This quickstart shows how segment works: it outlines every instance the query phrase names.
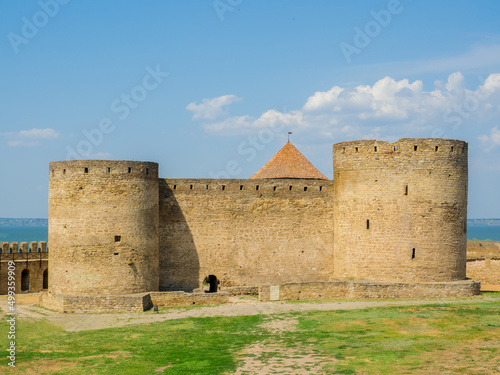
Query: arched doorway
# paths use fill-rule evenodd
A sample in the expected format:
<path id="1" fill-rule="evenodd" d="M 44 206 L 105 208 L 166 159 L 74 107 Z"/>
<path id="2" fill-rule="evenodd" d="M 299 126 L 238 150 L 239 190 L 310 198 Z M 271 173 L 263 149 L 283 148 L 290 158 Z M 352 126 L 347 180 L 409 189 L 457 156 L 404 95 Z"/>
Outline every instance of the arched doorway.
<path id="1" fill-rule="evenodd" d="M 217 292 L 218 288 L 218 281 L 216 276 L 214 275 L 209 275 L 208 278 L 209 286 L 209 291 L 210 293 L 214 293 Z"/>
<path id="2" fill-rule="evenodd" d="M 48 289 L 48 269 L 45 269 L 43 273 L 43 289 Z"/>
<path id="3" fill-rule="evenodd" d="M 28 269 L 24 269 L 21 274 L 21 290 L 22 292 L 27 291 L 29 291 L 30 285 L 30 274 Z"/>

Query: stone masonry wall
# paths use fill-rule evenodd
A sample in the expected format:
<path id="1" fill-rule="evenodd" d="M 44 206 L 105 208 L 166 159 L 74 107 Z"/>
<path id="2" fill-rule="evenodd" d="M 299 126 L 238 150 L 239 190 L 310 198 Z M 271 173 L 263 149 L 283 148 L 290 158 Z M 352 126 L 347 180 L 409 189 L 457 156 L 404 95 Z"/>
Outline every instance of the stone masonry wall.
<path id="1" fill-rule="evenodd" d="M 480 283 L 470 280 L 466 280 L 450 282 L 414 283 L 363 281 L 344 281 L 346 280 L 320 283 L 309 283 L 297 284 L 293 283 L 273 286 L 267 285 L 259 287 L 259 301 L 264 302 L 270 301 L 303 300 L 337 298 L 361 299 L 382 298 L 435 298 L 468 297 L 480 294 Z"/>
<path id="2" fill-rule="evenodd" d="M 51 247 L 50 258 L 49 291 L 54 294 L 73 295 L 95 295 L 137 293 L 158 290 L 158 164 L 149 162 L 93 160 L 75 160 L 50 163 L 49 178 L 49 242 Z"/>
<path id="3" fill-rule="evenodd" d="M 24 292 L 38 292 L 46 288 L 48 284 L 48 256 L 46 242 L 42 241 L 40 242 L 23 242 L 19 243 L 15 242 L 10 243 L 4 242 L 0 242 L 0 294 L 7 294 L 8 290 L 8 270 L 10 261 L 15 261 L 15 290 L 16 294 Z M 24 286 L 23 284 L 23 270 L 25 281 Z M 28 289 L 23 290 L 23 286 Z"/>
<path id="4" fill-rule="evenodd" d="M 215 275 L 222 286 L 256 286 L 260 284 L 292 282 L 329 281 L 333 276 L 333 239 L 332 182 L 325 180 L 301 180 L 297 179 L 263 180 L 164 179 L 160 179 L 160 290 L 180 290 L 189 291 L 200 287 L 207 276 Z"/>
<path id="5" fill-rule="evenodd" d="M 468 241 L 467 258 L 467 277 L 474 280 L 481 281 L 482 285 L 500 285 L 500 241 Z"/>
<path id="6" fill-rule="evenodd" d="M 416 282 L 465 280 L 466 260 L 467 173 L 467 143 L 462 141 L 437 139 L 402 139 L 393 143 L 370 140 L 346 142 L 335 144 L 333 150 L 335 195 L 334 199 L 335 235 L 334 241 L 335 265 L 335 275 L 339 278 Z"/>

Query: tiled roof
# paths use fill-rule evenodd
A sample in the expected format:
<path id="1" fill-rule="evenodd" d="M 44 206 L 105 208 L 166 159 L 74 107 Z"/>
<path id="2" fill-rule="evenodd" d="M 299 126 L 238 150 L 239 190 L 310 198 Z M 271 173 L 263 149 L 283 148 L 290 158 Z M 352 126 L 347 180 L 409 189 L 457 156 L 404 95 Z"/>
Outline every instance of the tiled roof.
<path id="1" fill-rule="evenodd" d="M 298 149 L 289 142 L 277 153 L 258 171 L 254 175 L 249 178 L 251 179 L 289 178 L 306 179 L 328 179 L 311 164 Z"/>

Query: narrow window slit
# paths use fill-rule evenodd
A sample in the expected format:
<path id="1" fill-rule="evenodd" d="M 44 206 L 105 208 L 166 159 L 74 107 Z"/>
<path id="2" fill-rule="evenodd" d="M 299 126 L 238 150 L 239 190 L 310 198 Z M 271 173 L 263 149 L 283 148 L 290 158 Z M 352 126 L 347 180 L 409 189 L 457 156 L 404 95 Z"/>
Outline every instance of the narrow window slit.
<path id="1" fill-rule="evenodd" d="M 408 193 L 408 184 L 405 184 L 405 190 L 404 195 L 406 195 L 407 197 Z"/>
<path id="2" fill-rule="evenodd" d="M 418 146 L 416 145 L 414 145 L 414 151 L 417 151 L 418 150 Z"/>
<path id="3" fill-rule="evenodd" d="M 221 187 L 224 192 L 225 189 L 225 185 L 222 185 Z"/>
<path id="4" fill-rule="evenodd" d="M 412 255 L 411 259 L 415 259 L 415 248 L 413 248 L 412 251 Z"/>
<path id="5" fill-rule="evenodd" d="M 243 185 L 240 185 L 240 191 L 243 190 Z"/>
<path id="6" fill-rule="evenodd" d="M 128 167 L 128 173 L 131 173 L 132 172 L 132 168 L 130 167 Z"/>
<path id="7" fill-rule="evenodd" d="M 435 152 L 437 152 L 439 148 L 439 146 L 435 146 Z"/>
<path id="8" fill-rule="evenodd" d="M 193 189 L 193 185 L 191 183 L 190 188 L 191 191 Z"/>
<path id="9" fill-rule="evenodd" d="M 376 146 L 374 146 L 374 152 L 377 152 L 378 151 L 378 147 Z"/>
<path id="10" fill-rule="evenodd" d="M 88 173 L 89 171 L 88 167 L 85 167 L 84 169 L 84 173 Z"/>
<path id="11" fill-rule="evenodd" d="M 307 187 L 304 187 L 304 191 L 307 191 Z"/>
<path id="12" fill-rule="evenodd" d="M 366 224 L 366 229 L 370 229 L 370 224 L 369 219 L 367 219 Z"/>
<path id="13" fill-rule="evenodd" d="M 256 191 L 260 190 L 259 189 L 259 185 L 256 185 Z"/>

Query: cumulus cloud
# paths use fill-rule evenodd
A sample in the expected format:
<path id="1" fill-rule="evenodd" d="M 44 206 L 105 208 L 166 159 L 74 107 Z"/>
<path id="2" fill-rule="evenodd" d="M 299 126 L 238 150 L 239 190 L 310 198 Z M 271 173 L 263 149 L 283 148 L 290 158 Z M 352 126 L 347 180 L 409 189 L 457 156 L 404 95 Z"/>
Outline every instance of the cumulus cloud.
<path id="1" fill-rule="evenodd" d="M 202 119 L 213 120 L 220 117 L 225 114 L 223 107 L 227 106 L 233 103 L 242 100 L 235 95 L 224 95 L 210 99 L 206 98 L 201 100 L 203 101 L 199 104 L 194 103 L 196 102 L 189 103 L 186 108 L 189 111 L 193 112 L 193 119 L 195 120 Z"/>
<path id="2" fill-rule="evenodd" d="M 31 147 L 36 146 L 41 144 L 39 140 L 50 139 L 57 139 L 60 135 L 57 131 L 51 128 L 37 129 L 39 128 L 32 128 L 32 129 L 15 132 L 2 133 L 1 135 L 8 138 L 7 145 L 13 147 Z"/>
<path id="3" fill-rule="evenodd" d="M 256 132 L 265 127 L 284 125 L 290 130 L 299 131 L 304 130 L 328 139 L 359 139 L 376 138 L 390 140 L 401 136 L 436 137 L 449 137 L 461 127 L 489 126 L 500 119 L 500 74 L 492 74 L 485 79 L 478 77 L 477 88 L 472 90 L 466 88 L 465 79 L 461 72 L 451 73 L 446 82 L 436 81 L 432 90 L 425 90 L 422 81 L 418 80 L 411 82 L 407 79 L 397 80 L 391 77 L 385 77 L 377 81 L 372 85 L 360 85 L 352 87 L 333 86 L 330 90 L 314 92 L 305 102 L 302 108 L 290 111 L 267 110 L 258 118 L 247 115 L 229 117 L 216 121 L 206 121 L 203 125 L 207 131 L 227 134 Z M 207 104 L 220 98 L 206 99 Z"/>
<path id="4" fill-rule="evenodd" d="M 500 146 L 500 130 L 497 126 L 490 129 L 490 134 L 488 135 L 482 135 L 478 137 L 481 142 L 486 146 L 488 150 L 490 150 L 497 146 Z"/>
<path id="5" fill-rule="evenodd" d="M 258 118 L 254 118 L 250 116 L 240 116 L 230 117 L 222 121 L 206 124 L 203 126 L 207 131 L 214 132 L 224 132 L 229 133 L 239 131 L 246 133 L 250 133 L 257 130 L 265 128 L 277 129 L 281 129 L 284 127 L 299 126 L 299 127 L 303 125 L 303 114 L 299 111 L 294 111 L 287 113 L 283 113 L 273 110 L 268 110 Z"/>

